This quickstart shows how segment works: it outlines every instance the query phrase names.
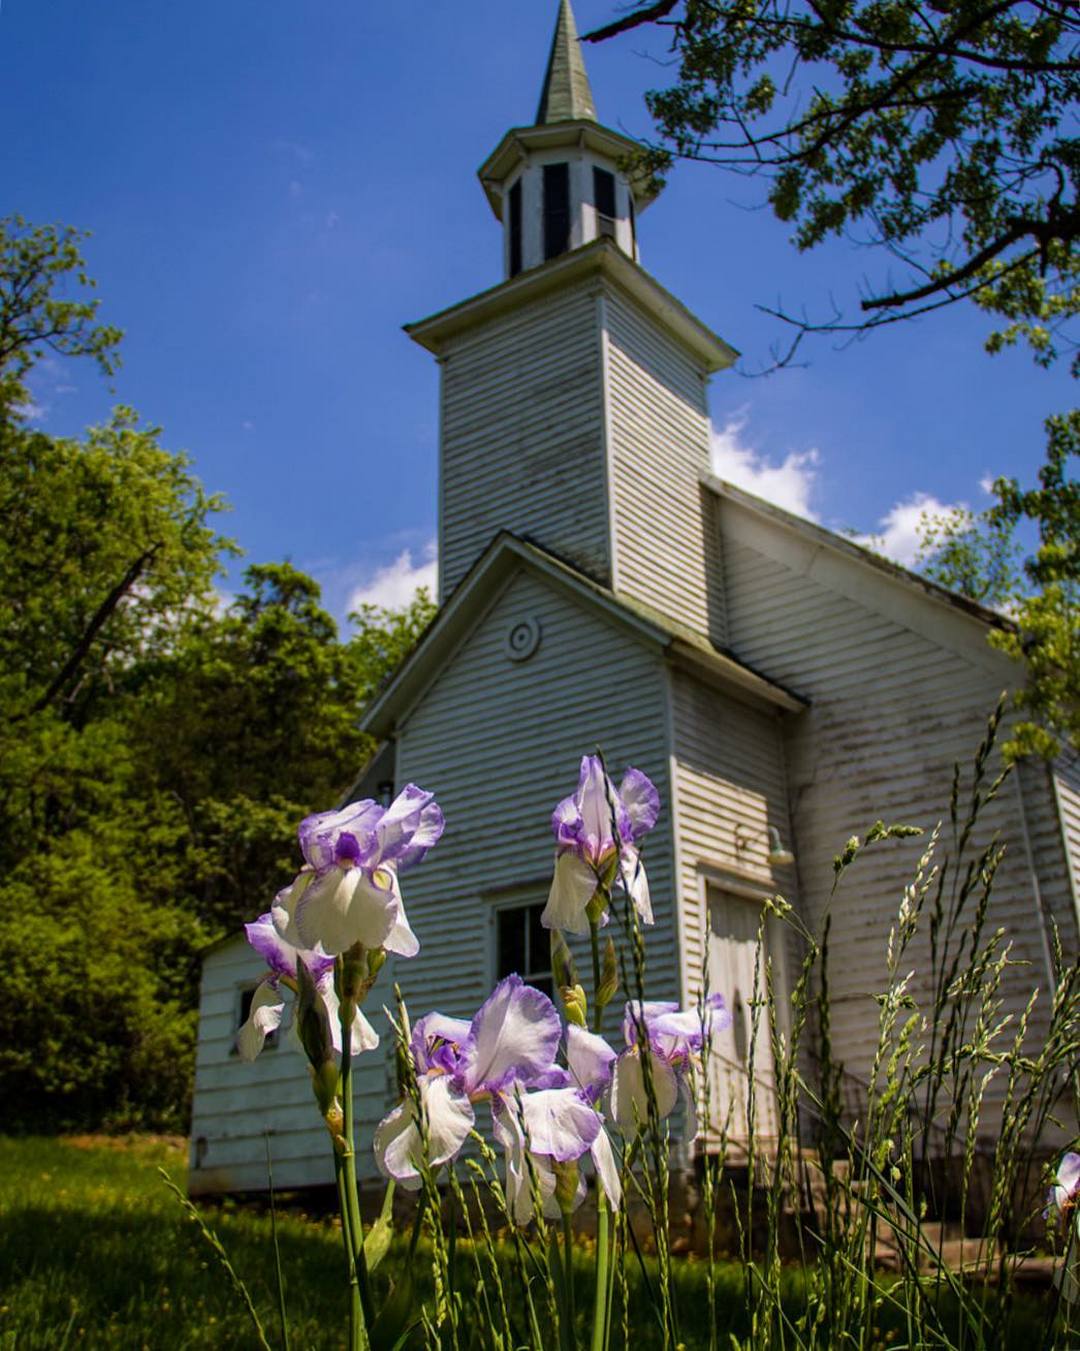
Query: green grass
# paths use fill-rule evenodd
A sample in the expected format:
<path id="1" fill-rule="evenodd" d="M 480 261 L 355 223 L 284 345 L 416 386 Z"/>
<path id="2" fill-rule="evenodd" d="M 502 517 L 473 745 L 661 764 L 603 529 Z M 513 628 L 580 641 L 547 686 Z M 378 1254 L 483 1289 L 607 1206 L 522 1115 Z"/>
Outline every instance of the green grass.
<path id="1" fill-rule="evenodd" d="M 0 1350 L 9 1351 L 65 1351 L 72 1347 L 147 1348 L 151 1351 L 178 1351 L 182 1348 L 246 1348 L 256 1345 L 247 1314 L 195 1225 L 161 1181 L 157 1169 L 164 1166 L 182 1187 L 186 1152 L 177 1142 L 145 1137 L 122 1139 L 0 1139 Z M 344 1347 L 345 1290 L 340 1235 L 336 1223 L 291 1212 L 278 1216 L 293 1351 Z M 251 1292 L 272 1346 L 279 1342 L 269 1215 L 253 1209 L 224 1204 L 203 1211 Z M 682 1257 L 674 1263 L 682 1340 L 689 1351 L 709 1346 L 704 1262 Z M 741 1338 L 750 1334 L 742 1266 L 731 1261 L 717 1267 L 717 1344 L 730 1346 L 729 1333 Z M 630 1258 L 630 1345 L 637 1351 L 661 1345 L 657 1325 L 637 1263 Z M 588 1345 L 586 1322 L 591 1286 L 591 1254 L 584 1244 L 576 1256 L 580 1344 Z M 458 1245 L 460 1287 L 465 1299 L 463 1330 L 474 1323 L 472 1254 L 464 1243 Z M 800 1267 L 787 1267 L 782 1276 L 784 1304 L 793 1318 L 800 1314 L 807 1281 Z M 1007 1343 L 1030 1349 L 1037 1345 L 1038 1304 L 1022 1313 Z M 431 1298 L 430 1252 L 422 1243 L 411 1267 L 419 1298 Z M 406 1237 L 397 1242 L 377 1274 L 379 1288 L 402 1275 Z M 869 1342 L 882 1348 L 895 1339 L 901 1320 L 878 1316 L 885 1325 Z M 616 1307 L 613 1346 L 621 1346 L 622 1310 Z M 503 1245 L 508 1290 L 512 1290 L 508 1245 Z M 655 1266 L 646 1258 L 649 1280 L 655 1280 Z"/>
<path id="2" fill-rule="evenodd" d="M 0 1138 L 0 1346 L 6 1351 L 82 1346 L 163 1349 L 254 1346 L 249 1320 L 196 1227 L 164 1185 L 156 1169 L 164 1166 L 182 1187 L 185 1175 L 185 1149 L 176 1143 L 148 1138 L 107 1141 Z M 279 1217 L 279 1232 L 295 1347 L 335 1347 L 345 1343 L 327 1330 L 326 1309 L 340 1310 L 343 1261 L 339 1232 L 330 1224 L 291 1214 Z M 251 1291 L 272 1341 L 276 1341 L 276 1305 L 269 1216 L 229 1206 L 206 1213 Z"/>
<path id="3" fill-rule="evenodd" d="M 156 1169 L 164 1166 L 182 1187 L 185 1173 L 185 1148 L 167 1140 L 136 1137 L 123 1139 L 0 1138 L 0 1348 L 6 1351 L 76 1347 L 145 1348 L 155 1351 L 256 1345 L 247 1316 L 197 1229 L 162 1183 Z M 345 1303 L 340 1233 L 336 1223 L 292 1213 L 279 1214 L 279 1231 L 293 1348 L 343 1347 Z M 202 1210 L 251 1292 L 271 1342 L 277 1345 L 277 1305 L 268 1214 L 227 1204 Z M 704 1310 L 704 1266 L 683 1258 L 677 1270 L 688 1348 L 707 1344 Z M 631 1323 L 635 1348 L 656 1345 L 655 1323 L 636 1265 L 631 1274 Z M 721 1324 L 741 1327 L 742 1279 L 739 1267 L 728 1265 L 719 1272 Z M 576 1263 L 579 1301 L 588 1306 L 592 1256 L 583 1248 Z M 404 1257 L 402 1239 L 379 1270 L 380 1285 L 401 1273 Z M 427 1254 L 422 1244 L 413 1267 L 421 1296 L 431 1293 Z M 462 1289 L 471 1288 L 473 1267 L 466 1244 L 459 1245 Z"/>

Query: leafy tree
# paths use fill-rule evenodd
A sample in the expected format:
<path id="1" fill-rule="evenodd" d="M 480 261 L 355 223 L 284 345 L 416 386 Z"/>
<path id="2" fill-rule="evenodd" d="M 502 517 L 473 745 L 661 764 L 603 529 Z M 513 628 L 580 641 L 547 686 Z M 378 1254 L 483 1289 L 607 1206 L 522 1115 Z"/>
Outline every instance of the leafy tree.
<path id="1" fill-rule="evenodd" d="M 924 513 L 918 527 L 920 545 L 916 561 L 920 571 L 937 583 L 991 608 L 1006 610 L 1013 602 L 1021 583 L 1021 549 L 1015 538 L 1014 524 L 994 517 L 989 510 L 977 514 L 962 506 L 943 513 Z"/>
<path id="2" fill-rule="evenodd" d="M 1014 625 L 990 632 L 990 643 L 1025 664 L 1025 678 L 1015 697 L 1022 718 L 1003 748 L 1009 758 L 1028 753 L 1056 756 L 1063 742 L 1080 751 L 1080 482 L 1069 466 L 1080 457 L 1080 410 L 1047 419 L 1048 452 L 1035 489 L 1024 490 L 1013 478 L 1000 478 L 993 484 L 994 504 L 978 515 L 961 508 L 944 515 L 924 515 L 921 527 L 921 569 L 935 581 L 1009 615 Z M 1024 561 L 1016 533 L 1023 522 L 1035 527 L 1039 543 Z"/>
<path id="3" fill-rule="evenodd" d="M 1075 245 L 1080 226 L 1080 146 L 1074 131 L 1080 76 L 1080 19 L 1073 0 L 960 0 L 926 6 L 907 0 L 662 0 L 640 6 L 586 37 L 595 42 L 650 22 L 669 30 L 677 74 L 671 86 L 646 95 L 660 138 L 647 157 L 653 171 L 663 175 L 676 157 L 702 161 L 766 180 L 769 204 L 781 220 L 793 222 L 797 247 L 809 250 L 831 235 L 854 231 L 909 268 L 909 282 L 896 288 L 888 278 L 861 300 L 861 317 L 809 322 L 781 313 L 797 330 L 788 360 L 806 332 L 868 329 L 967 298 L 1008 321 L 992 346 L 1027 338 L 1041 361 L 1051 361 L 1062 344 L 1076 349 L 1065 328 L 1076 314 L 1080 282 Z"/>
<path id="4" fill-rule="evenodd" d="M 29 401 L 24 380 L 32 368 L 48 351 L 64 357 L 83 356 L 93 359 L 105 375 L 114 373 L 119 363 L 120 329 L 95 323 L 99 303 L 92 295 L 95 284 L 86 272 L 79 244 L 88 234 L 68 226 L 30 226 L 19 214 L 0 220 L 0 421 L 14 414 Z M 75 294 L 69 296 L 59 293 L 70 287 Z"/>
<path id="5" fill-rule="evenodd" d="M 95 325 L 96 301 L 55 299 L 55 287 L 86 280 L 74 230 L 34 229 L 17 220 L 0 223 L 0 508 L 7 528 L 0 536 L 0 904 L 7 918 L 6 974 L 0 984 L 0 1097 L 7 1127 L 183 1126 L 193 1064 L 199 961 L 202 946 L 265 904 L 291 869 L 297 817 L 335 803 L 348 789 L 371 747 L 357 727 L 359 710 L 430 617 L 432 606 L 423 595 L 403 612 L 363 611 L 346 642 L 320 604 L 318 584 L 285 563 L 251 567 L 243 591 L 223 611 L 214 584 L 223 559 L 236 549 L 214 527 L 223 502 L 202 489 L 186 457 L 168 452 L 128 408 L 79 440 L 51 437 L 29 424 L 25 380 L 45 350 L 88 357 L 108 372 L 115 367 L 117 333 Z"/>
<path id="6" fill-rule="evenodd" d="M 1016 699 L 1026 716 L 1005 749 L 1012 755 L 1030 752 L 1053 756 L 1063 740 L 1080 751 L 1080 480 L 1069 472 L 1069 462 L 1080 458 L 1080 409 L 1047 420 L 1048 448 L 1037 489 L 1022 490 L 1015 479 L 999 479 L 994 486 L 999 502 L 991 509 L 992 527 L 1030 521 L 1037 527 L 1039 542 L 1035 553 L 1025 561 L 1024 571 L 1031 590 L 1017 598 L 1014 614 L 1017 629 L 993 634 L 990 641 L 1013 657 L 1024 659 L 1027 678 Z"/>
<path id="7" fill-rule="evenodd" d="M 221 615 L 203 623 L 161 664 L 134 720 L 149 793 L 165 793 L 180 806 L 189 831 L 192 890 L 200 917 L 216 931 L 235 926 L 260 909 L 295 867 L 295 826 L 302 816 L 340 801 L 374 747 L 358 726 L 360 714 L 383 678 L 410 649 L 434 608 L 424 594 L 399 613 L 368 608 L 356 617 L 356 632 L 341 643 L 333 618 L 321 607 L 319 585 L 287 563 L 255 565 L 245 573 L 246 588 Z M 160 727 L 171 729 L 166 743 L 160 740 Z"/>

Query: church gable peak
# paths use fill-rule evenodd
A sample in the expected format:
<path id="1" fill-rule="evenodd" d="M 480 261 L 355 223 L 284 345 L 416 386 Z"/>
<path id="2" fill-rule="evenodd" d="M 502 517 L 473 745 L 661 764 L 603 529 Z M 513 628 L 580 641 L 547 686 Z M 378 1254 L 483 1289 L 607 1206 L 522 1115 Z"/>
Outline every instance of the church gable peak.
<path id="1" fill-rule="evenodd" d="M 558 16 L 536 118 L 537 126 L 567 121 L 596 121 L 596 112 L 571 6 L 569 0 L 560 0 Z"/>

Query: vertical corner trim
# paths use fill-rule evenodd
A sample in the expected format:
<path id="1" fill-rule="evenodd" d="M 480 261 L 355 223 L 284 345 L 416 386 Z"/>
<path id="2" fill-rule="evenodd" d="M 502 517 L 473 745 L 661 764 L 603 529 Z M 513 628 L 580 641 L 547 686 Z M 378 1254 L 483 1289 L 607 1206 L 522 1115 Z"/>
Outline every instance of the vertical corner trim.
<path id="1" fill-rule="evenodd" d="M 617 594 L 620 588 L 616 518 L 617 499 L 616 495 L 614 438 L 612 428 L 610 355 L 606 297 L 602 289 L 597 292 L 596 305 L 598 336 L 600 351 L 601 399 L 601 431 L 603 446 L 608 547 L 609 556 L 610 588 Z"/>

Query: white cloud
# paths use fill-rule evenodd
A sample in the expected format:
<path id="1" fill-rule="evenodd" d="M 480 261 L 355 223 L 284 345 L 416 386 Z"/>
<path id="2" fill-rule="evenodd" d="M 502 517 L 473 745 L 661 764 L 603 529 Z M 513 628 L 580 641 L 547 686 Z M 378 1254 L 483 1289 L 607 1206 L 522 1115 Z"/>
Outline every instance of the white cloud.
<path id="1" fill-rule="evenodd" d="M 790 451 L 781 462 L 775 463 L 746 442 L 741 436 L 749 420 L 745 409 L 732 415 L 721 429 L 711 428 L 711 454 L 714 473 L 733 484 L 788 510 L 811 520 L 819 519 L 810 502 L 817 488 L 817 472 L 820 456 L 816 448 L 801 452 Z"/>
<path id="2" fill-rule="evenodd" d="M 393 562 L 377 569 L 371 577 L 354 588 L 350 594 L 347 608 L 351 611 L 364 604 L 371 604 L 385 608 L 402 608 L 409 604 L 418 588 L 426 587 L 434 597 L 437 585 L 437 543 L 431 539 L 424 548 L 422 559 L 414 564 L 412 549 L 405 548 Z"/>
<path id="3" fill-rule="evenodd" d="M 965 503 L 949 504 L 943 503 L 932 494 L 917 492 L 912 496 L 895 504 L 878 522 L 879 532 L 870 534 L 853 536 L 854 542 L 871 549 L 906 567 L 912 567 L 916 561 L 920 546 L 918 527 L 924 515 L 945 515 L 966 507 Z"/>

